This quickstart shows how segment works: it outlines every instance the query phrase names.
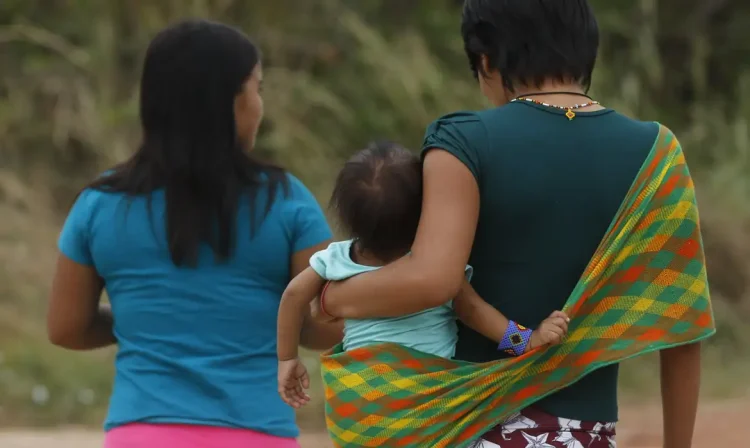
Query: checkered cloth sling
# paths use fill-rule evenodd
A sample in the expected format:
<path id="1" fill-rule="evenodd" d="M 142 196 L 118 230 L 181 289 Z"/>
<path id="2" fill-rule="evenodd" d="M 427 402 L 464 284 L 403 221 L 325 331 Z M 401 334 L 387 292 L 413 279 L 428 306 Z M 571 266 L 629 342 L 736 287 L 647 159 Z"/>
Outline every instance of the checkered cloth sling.
<path id="1" fill-rule="evenodd" d="M 571 316 L 568 335 L 562 344 L 546 349 L 539 349 L 519 357 L 478 364 L 444 359 L 394 344 L 380 344 L 344 352 L 340 346 L 322 356 L 322 373 L 325 386 L 327 426 L 334 443 L 340 447 L 465 447 L 512 414 L 569 385 L 594 370 L 638 355 L 705 339 L 716 332 L 711 307 L 693 182 L 677 139 L 663 125 L 652 149 L 608 230 L 563 309 Z"/>

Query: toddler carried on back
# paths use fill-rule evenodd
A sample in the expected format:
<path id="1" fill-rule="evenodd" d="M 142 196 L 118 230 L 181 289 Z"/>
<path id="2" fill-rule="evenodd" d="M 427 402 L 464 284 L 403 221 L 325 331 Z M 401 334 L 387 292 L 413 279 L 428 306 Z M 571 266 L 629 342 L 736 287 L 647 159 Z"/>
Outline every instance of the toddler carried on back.
<path id="1" fill-rule="evenodd" d="M 408 254 L 416 233 L 421 213 L 422 195 L 422 168 L 420 159 L 404 148 L 392 143 L 376 143 L 359 152 L 348 161 L 338 176 L 331 201 L 339 222 L 351 239 L 334 243 L 311 258 L 309 267 L 290 282 L 282 297 L 278 318 L 279 393 L 285 402 L 297 408 L 310 401 L 304 390 L 309 387 L 309 376 L 297 353 L 303 320 L 310 303 L 321 294 L 327 282 L 342 280 L 361 273 L 377 269 Z M 457 340 L 456 319 L 499 344 L 498 349 L 516 356 L 542 345 L 559 343 L 567 331 L 568 318 L 563 312 L 555 311 L 534 331 L 512 323 L 516 327 L 509 329 L 509 320 L 493 307 L 482 300 L 470 285 L 472 266 L 466 266 L 466 279 L 457 297 L 442 306 L 395 318 L 346 320 L 343 343 L 345 351 L 377 343 L 396 343 L 431 354 L 448 358 L 453 357 Z"/>

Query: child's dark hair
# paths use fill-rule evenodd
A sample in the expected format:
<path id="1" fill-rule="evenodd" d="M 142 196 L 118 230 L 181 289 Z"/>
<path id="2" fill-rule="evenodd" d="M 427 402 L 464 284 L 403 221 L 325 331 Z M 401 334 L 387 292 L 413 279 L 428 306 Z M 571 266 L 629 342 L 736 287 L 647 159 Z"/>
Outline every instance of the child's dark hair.
<path id="1" fill-rule="evenodd" d="M 422 165 L 419 157 L 403 147 L 391 142 L 384 141 L 371 143 L 348 160 L 338 176 L 331 200 L 331 207 L 336 210 L 340 224 L 351 237 L 357 240 L 357 250 L 369 252 L 383 261 L 390 261 L 406 254 L 410 249 L 414 239 L 421 214 L 422 192 Z"/>

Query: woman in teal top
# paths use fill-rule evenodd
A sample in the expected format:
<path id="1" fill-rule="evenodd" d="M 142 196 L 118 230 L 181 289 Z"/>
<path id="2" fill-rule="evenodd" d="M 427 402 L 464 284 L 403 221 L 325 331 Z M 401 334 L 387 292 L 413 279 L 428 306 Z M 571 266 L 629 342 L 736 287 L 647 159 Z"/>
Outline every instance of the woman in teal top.
<path id="1" fill-rule="evenodd" d="M 428 126 L 423 145 L 424 194 L 419 229 L 410 255 L 385 267 L 330 286 L 326 293 L 326 310 L 334 316 L 355 319 L 400 316 L 448 302 L 460 290 L 465 264 L 474 266 L 473 286 L 482 298 L 515 322 L 534 329 L 551 311 L 562 307 L 596 248 L 658 135 L 658 124 L 634 120 L 601 106 L 586 95 L 597 55 L 599 28 L 586 0 L 466 0 L 461 30 L 470 65 L 483 94 L 496 106 L 486 111 L 453 113 Z M 614 446 L 614 429 L 617 418 L 617 365 L 597 370 L 568 388 L 551 395 L 484 437 L 486 446 L 517 447 Z M 696 344 L 661 352 L 662 380 L 666 448 L 690 447 L 697 404 L 700 364 L 700 348 Z M 456 358 L 480 362 L 508 356 L 491 341 L 460 324 Z"/>
<path id="2" fill-rule="evenodd" d="M 165 29 L 152 41 L 146 56 L 141 83 L 140 114 L 144 139 L 134 155 L 90 184 L 78 196 L 59 237 L 60 253 L 51 296 L 48 323 L 49 338 L 57 345 L 77 351 L 117 344 L 116 373 L 106 424 L 108 448 L 265 446 L 269 448 L 298 446 L 294 412 L 277 395 L 276 320 L 281 295 L 291 278 L 307 267 L 311 255 L 329 244 L 332 235 L 317 201 L 299 180 L 277 167 L 257 161 L 251 153 L 264 110 L 261 97 L 262 69 L 258 50 L 241 32 L 227 26 L 204 21 L 190 21 Z M 341 328 L 306 321 L 302 344 L 315 350 L 330 347 L 341 339 Z M 105 287 L 112 307 L 99 301 Z"/>

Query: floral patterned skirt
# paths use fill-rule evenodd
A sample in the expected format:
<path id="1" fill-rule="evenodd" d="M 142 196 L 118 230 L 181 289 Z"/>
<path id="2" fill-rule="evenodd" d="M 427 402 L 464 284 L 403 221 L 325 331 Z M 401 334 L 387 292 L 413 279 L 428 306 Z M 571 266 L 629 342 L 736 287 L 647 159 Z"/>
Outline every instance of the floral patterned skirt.
<path id="1" fill-rule="evenodd" d="M 476 448 L 616 448 L 615 435 L 615 423 L 597 422 L 585 422 L 556 417 L 534 408 L 529 408 L 512 417 L 504 423 L 483 436 L 481 440 L 477 443 Z"/>

